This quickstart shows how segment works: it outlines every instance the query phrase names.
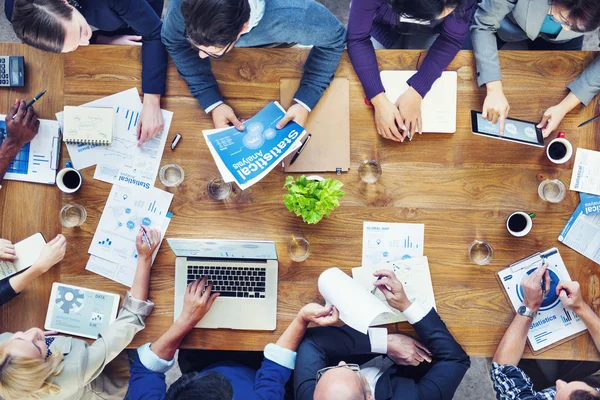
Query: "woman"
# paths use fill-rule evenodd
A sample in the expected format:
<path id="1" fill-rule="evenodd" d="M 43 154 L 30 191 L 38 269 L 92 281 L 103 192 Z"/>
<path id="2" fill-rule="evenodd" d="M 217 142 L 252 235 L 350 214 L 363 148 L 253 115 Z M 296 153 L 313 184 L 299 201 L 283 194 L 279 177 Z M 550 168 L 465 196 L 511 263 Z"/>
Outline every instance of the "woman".
<path id="1" fill-rule="evenodd" d="M 581 50 L 583 42 L 583 32 L 593 31 L 600 26 L 600 1 L 594 0 L 482 0 L 476 11 L 471 28 L 471 35 L 477 66 L 478 84 L 487 86 L 487 95 L 484 101 L 482 117 L 494 123 L 500 122 L 500 132 L 504 134 L 504 123 L 510 109 L 508 101 L 503 91 L 498 53 L 497 37 L 502 42 L 526 41 L 530 49 L 559 50 Z M 570 92 L 559 104 L 546 109 L 537 128 L 542 128 L 543 136 L 547 137 L 556 129 L 566 114 L 580 103 L 587 105 L 600 90 L 600 62 L 598 57 L 577 79 L 568 86 Z"/>
<path id="2" fill-rule="evenodd" d="M 367 98 L 375 108 L 375 121 L 378 133 L 385 138 L 396 141 L 404 141 L 405 137 L 417 132 L 421 133 L 421 101 L 461 47 L 469 29 L 470 20 L 477 0 L 353 0 L 351 5 L 348 28 L 348 50 L 351 61 L 364 89 Z M 393 104 L 388 100 L 380 77 L 375 53 L 371 37 L 387 48 L 406 46 L 398 43 L 403 39 L 417 34 L 427 37 L 429 42 L 435 38 L 418 72 L 408 80 L 409 87 Z"/>
<path id="3" fill-rule="evenodd" d="M 23 42 L 39 49 L 57 53 L 74 51 L 80 46 L 87 46 L 91 40 L 102 44 L 131 45 L 142 46 L 142 90 L 144 94 L 143 106 L 137 130 L 139 147 L 148 139 L 158 135 L 163 127 L 164 123 L 160 106 L 160 98 L 165 92 L 167 61 L 167 53 L 161 41 L 162 22 L 160 18 L 165 0 L 6 0 L 5 10 L 16 34 Z M 103 33 L 93 36 L 93 29 L 99 29 Z M 129 35 L 133 33 L 140 36 Z"/>
<path id="4" fill-rule="evenodd" d="M 66 251 L 66 238 L 59 234 L 52 240 L 45 245 L 41 253 L 35 262 L 27 269 L 21 273 L 5 279 L 0 280 L 0 305 L 3 305 L 15 297 L 27 287 L 38 277 L 47 271 L 63 259 Z M 15 262 L 17 258 L 14 245 L 9 241 L 4 239 L 0 239 L 0 263 L 5 262 Z"/>
<path id="5" fill-rule="evenodd" d="M 155 305 L 148 300 L 148 288 L 153 254 L 160 241 L 160 232 L 155 229 L 146 229 L 152 246 L 150 248 L 143 239 L 141 229 L 137 236 L 136 245 L 138 256 L 138 265 L 131 291 L 127 293 L 117 319 L 90 345 L 84 340 L 62 337 L 56 339 L 40 329 L 33 328 L 23 332 L 0 334 L 0 398 L 10 400 L 36 398 L 69 400 L 82 399 L 124 399 L 127 387 L 118 387 L 106 376 L 101 373 L 108 363 L 116 357 L 131 341 L 136 333 L 145 327 L 144 321 Z M 62 343 L 53 347 L 53 340 Z"/>

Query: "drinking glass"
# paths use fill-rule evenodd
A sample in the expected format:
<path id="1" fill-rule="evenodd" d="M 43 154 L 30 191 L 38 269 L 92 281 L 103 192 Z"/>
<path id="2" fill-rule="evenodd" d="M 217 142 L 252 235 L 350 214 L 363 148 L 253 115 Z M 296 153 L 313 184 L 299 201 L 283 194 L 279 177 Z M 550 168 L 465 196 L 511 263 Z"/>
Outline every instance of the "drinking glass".
<path id="1" fill-rule="evenodd" d="M 380 164 L 374 160 L 364 160 L 360 165 L 358 170 L 361 180 L 366 183 L 374 183 L 378 180 L 381 175 L 382 171 Z"/>
<path id="2" fill-rule="evenodd" d="M 471 244 L 468 251 L 470 259 L 476 264 L 484 266 L 489 264 L 493 259 L 493 248 L 486 242 L 478 240 L 474 240 Z"/>
<path id="3" fill-rule="evenodd" d="M 229 196 L 232 191 L 232 183 L 223 181 L 223 179 L 219 178 L 215 178 L 208 183 L 207 188 L 207 192 L 209 196 L 214 200 L 225 200 Z"/>
<path id="4" fill-rule="evenodd" d="M 159 174 L 159 178 L 162 184 L 167 187 L 175 187 L 180 186 L 184 179 L 184 171 L 182 167 L 176 164 L 167 164 L 161 168 Z"/>
<path id="5" fill-rule="evenodd" d="M 87 213 L 84 207 L 80 205 L 76 204 L 70 204 L 63 206 L 59 213 L 59 219 L 62 226 L 68 228 L 76 227 L 82 225 L 85 221 L 87 217 Z"/>
<path id="6" fill-rule="evenodd" d="M 303 237 L 293 237 L 289 243 L 288 248 L 288 254 L 291 259 L 296 262 L 303 262 L 309 257 L 310 253 L 310 246 L 308 241 Z"/>
<path id="7" fill-rule="evenodd" d="M 541 182 L 538 188 L 538 193 L 541 199 L 548 202 L 553 203 L 558 203 L 562 201 L 566 196 L 566 187 L 560 180 L 556 179 L 549 179 Z"/>

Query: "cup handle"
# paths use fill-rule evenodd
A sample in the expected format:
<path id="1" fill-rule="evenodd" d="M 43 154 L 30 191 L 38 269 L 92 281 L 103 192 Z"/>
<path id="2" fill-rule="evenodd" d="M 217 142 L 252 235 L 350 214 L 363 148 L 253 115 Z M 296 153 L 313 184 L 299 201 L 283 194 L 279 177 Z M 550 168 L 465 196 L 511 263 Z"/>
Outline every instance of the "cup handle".
<path id="1" fill-rule="evenodd" d="M 557 138 L 563 138 L 565 137 L 565 133 L 564 131 L 560 131 L 558 134 Z"/>
<path id="2" fill-rule="evenodd" d="M 69 168 L 73 168 L 73 166 L 70 160 L 67 160 L 66 162 L 66 166 L 64 167 Z"/>
<path id="3" fill-rule="evenodd" d="M 529 218 L 533 218 L 532 219 L 536 217 L 536 214 L 534 213 L 531 213 L 527 214 L 531 217 Z"/>

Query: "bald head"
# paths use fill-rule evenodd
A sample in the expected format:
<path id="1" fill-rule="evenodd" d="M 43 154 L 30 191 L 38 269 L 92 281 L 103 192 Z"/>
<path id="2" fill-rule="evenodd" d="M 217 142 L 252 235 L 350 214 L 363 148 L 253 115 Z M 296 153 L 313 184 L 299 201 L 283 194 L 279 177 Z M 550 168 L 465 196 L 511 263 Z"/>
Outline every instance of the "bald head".
<path id="1" fill-rule="evenodd" d="M 317 383 L 314 394 L 314 400 L 364 400 L 364 395 L 362 381 L 358 373 L 347 368 L 336 368 L 326 372 Z"/>

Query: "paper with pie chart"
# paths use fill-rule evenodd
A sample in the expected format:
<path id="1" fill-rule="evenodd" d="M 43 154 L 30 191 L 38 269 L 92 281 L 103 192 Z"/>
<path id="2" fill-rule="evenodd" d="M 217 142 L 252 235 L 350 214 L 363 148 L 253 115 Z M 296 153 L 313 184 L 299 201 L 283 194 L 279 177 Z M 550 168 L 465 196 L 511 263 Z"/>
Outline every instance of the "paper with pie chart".
<path id="1" fill-rule="evenodd" d="M 522 304 L 523 298 L 522 281 L 540 266 L 544 261 L 548 263 L 548 269 L 551 281 L 550 288 L 537 315 L 532 322 L 528 335 L 528 340 L 533 351 L 538 351 L 587 329 L 580 317 L 570 309 L 564 307 L 556 291 L 556 287 L 561 280 L 572 280 L 557 248 L 553 248 L 544 252 L 535 254 L 514 264 L 498 273 L 500 279 L 516 312 Z"/>

